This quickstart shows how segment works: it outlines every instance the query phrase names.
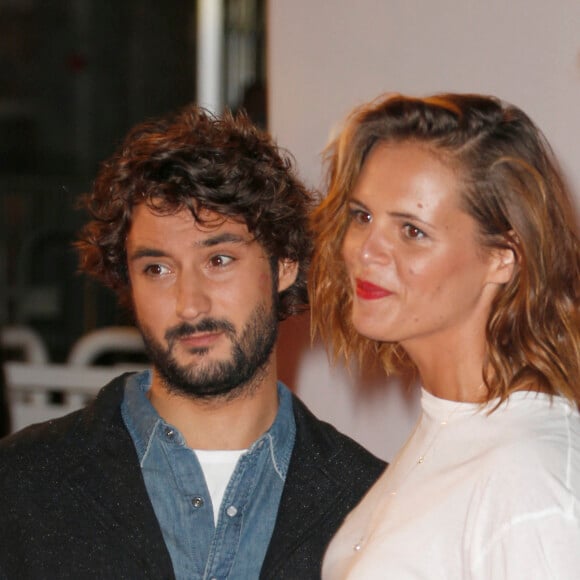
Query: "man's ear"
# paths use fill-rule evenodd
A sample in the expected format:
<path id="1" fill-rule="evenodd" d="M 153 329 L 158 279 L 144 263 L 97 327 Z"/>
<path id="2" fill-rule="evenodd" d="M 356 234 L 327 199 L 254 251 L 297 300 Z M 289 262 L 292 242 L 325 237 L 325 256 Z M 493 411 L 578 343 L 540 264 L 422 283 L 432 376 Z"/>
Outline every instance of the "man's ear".
<path id="1" fill-rule="evenodd" d="M 296 280 L 298 273 L 298 262 L 292 260 L 287 259 L 278 261 L 278 292 L 282 292 L 291 286 Z"/>

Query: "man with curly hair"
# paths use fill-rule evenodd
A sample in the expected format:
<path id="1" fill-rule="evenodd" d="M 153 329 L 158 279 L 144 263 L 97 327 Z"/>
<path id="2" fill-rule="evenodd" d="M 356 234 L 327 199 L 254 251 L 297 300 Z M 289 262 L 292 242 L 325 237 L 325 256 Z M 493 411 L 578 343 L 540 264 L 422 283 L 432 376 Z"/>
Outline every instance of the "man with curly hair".
<path id="1" fill-rule="evenodd" d="M 131 308 L 152 362 L 152 371 L 123 375 L 102 389 L 92 406 L 62 419 L 30 428 L 5 440 L 0 448 L 0 510 L 4 517 L 0 538 L 0 574 L 10 578 L 224 578 L 246 580 L 256 578 L 319 578 L 323 551 L 345 517 L 384 469 L 384 463 L 330 426 L 316 419 L 276 377 L 275 349 L 278 322 L 307 307 L 306 276 L 312 247 L 307 225 L 311 197 L 269 135 L 253 127 L 244 115 L 216 117 L 194 105 L 175 114 L 134 127 L 115 155 L 104 164 L 85 203 L 91 217 L 78 242 L 82 269 L 118 292 L 121 303 Z"/>

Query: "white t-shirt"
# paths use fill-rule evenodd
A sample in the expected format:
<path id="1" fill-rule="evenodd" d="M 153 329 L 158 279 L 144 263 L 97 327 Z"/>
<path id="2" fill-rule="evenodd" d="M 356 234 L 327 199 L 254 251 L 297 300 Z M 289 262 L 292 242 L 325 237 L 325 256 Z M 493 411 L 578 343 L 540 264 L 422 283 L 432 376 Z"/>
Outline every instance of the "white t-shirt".
<path id="1" fill-rule="evenodd" d="M 515 392 L 507 402 L 490 414 L 491 404 L 482 409 L 479 405 L 442 400 L 422 391 L 422 415 L 413 433 L 393 463 L 346 520 L 328 548 L 323 565 L 323 580 L 424 579 L 499 580 L 580 579 L 580 416 L 576 407 L 559 397 L 550 398 L 542 393 Z"/>
<path id="2" fill-rule="evenodd" d="M 204 475 L 209 492 L 211 497 L 214 517 L 214 523 L 217 524 L 220 508 L 225 491 L 239 459 L 246 450 L 194 450 L 196 454 Z"/>

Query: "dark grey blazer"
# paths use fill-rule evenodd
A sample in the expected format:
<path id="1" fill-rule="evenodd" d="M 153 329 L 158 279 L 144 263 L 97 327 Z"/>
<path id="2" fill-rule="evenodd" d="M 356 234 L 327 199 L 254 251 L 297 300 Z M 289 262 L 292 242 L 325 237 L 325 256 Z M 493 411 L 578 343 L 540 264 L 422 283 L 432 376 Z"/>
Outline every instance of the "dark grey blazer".
<path id="1" fill-rule="evenodd" d="M 39 579 L 174 579 L 172 564 L 144 484 L 132 441 L 121 417 L 120 408 L 126 376 L 121 376 L 102 389 L 94 402 L 85 409 L 56 420 L 33 426 L 0 441 L 0 577 L 12 580 Z M 384 469 L 385 464 L 331 426 L 316 419 L 298 399 L 294 398 L 294 409 L 297 428 L 296 439 L 274 531 L 261 573 L 263 579 L 319 579 L 322 556 L 329 541 L 347 514 L 358 502 Z"/>

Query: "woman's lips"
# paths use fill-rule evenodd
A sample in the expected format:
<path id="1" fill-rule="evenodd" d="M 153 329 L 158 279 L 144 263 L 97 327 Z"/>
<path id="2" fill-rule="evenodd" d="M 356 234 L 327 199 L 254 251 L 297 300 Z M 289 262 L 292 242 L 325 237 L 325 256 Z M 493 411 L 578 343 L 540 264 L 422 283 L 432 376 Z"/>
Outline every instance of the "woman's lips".
<path id="1" fill-rule="evenodd" d="M 392 295 L 392 292 L 386 289 L 376 285 L 364 280 L 356 279 L 356 293 L 359 298 L 367 300 L 374 300 L 384 298 Z"/>

